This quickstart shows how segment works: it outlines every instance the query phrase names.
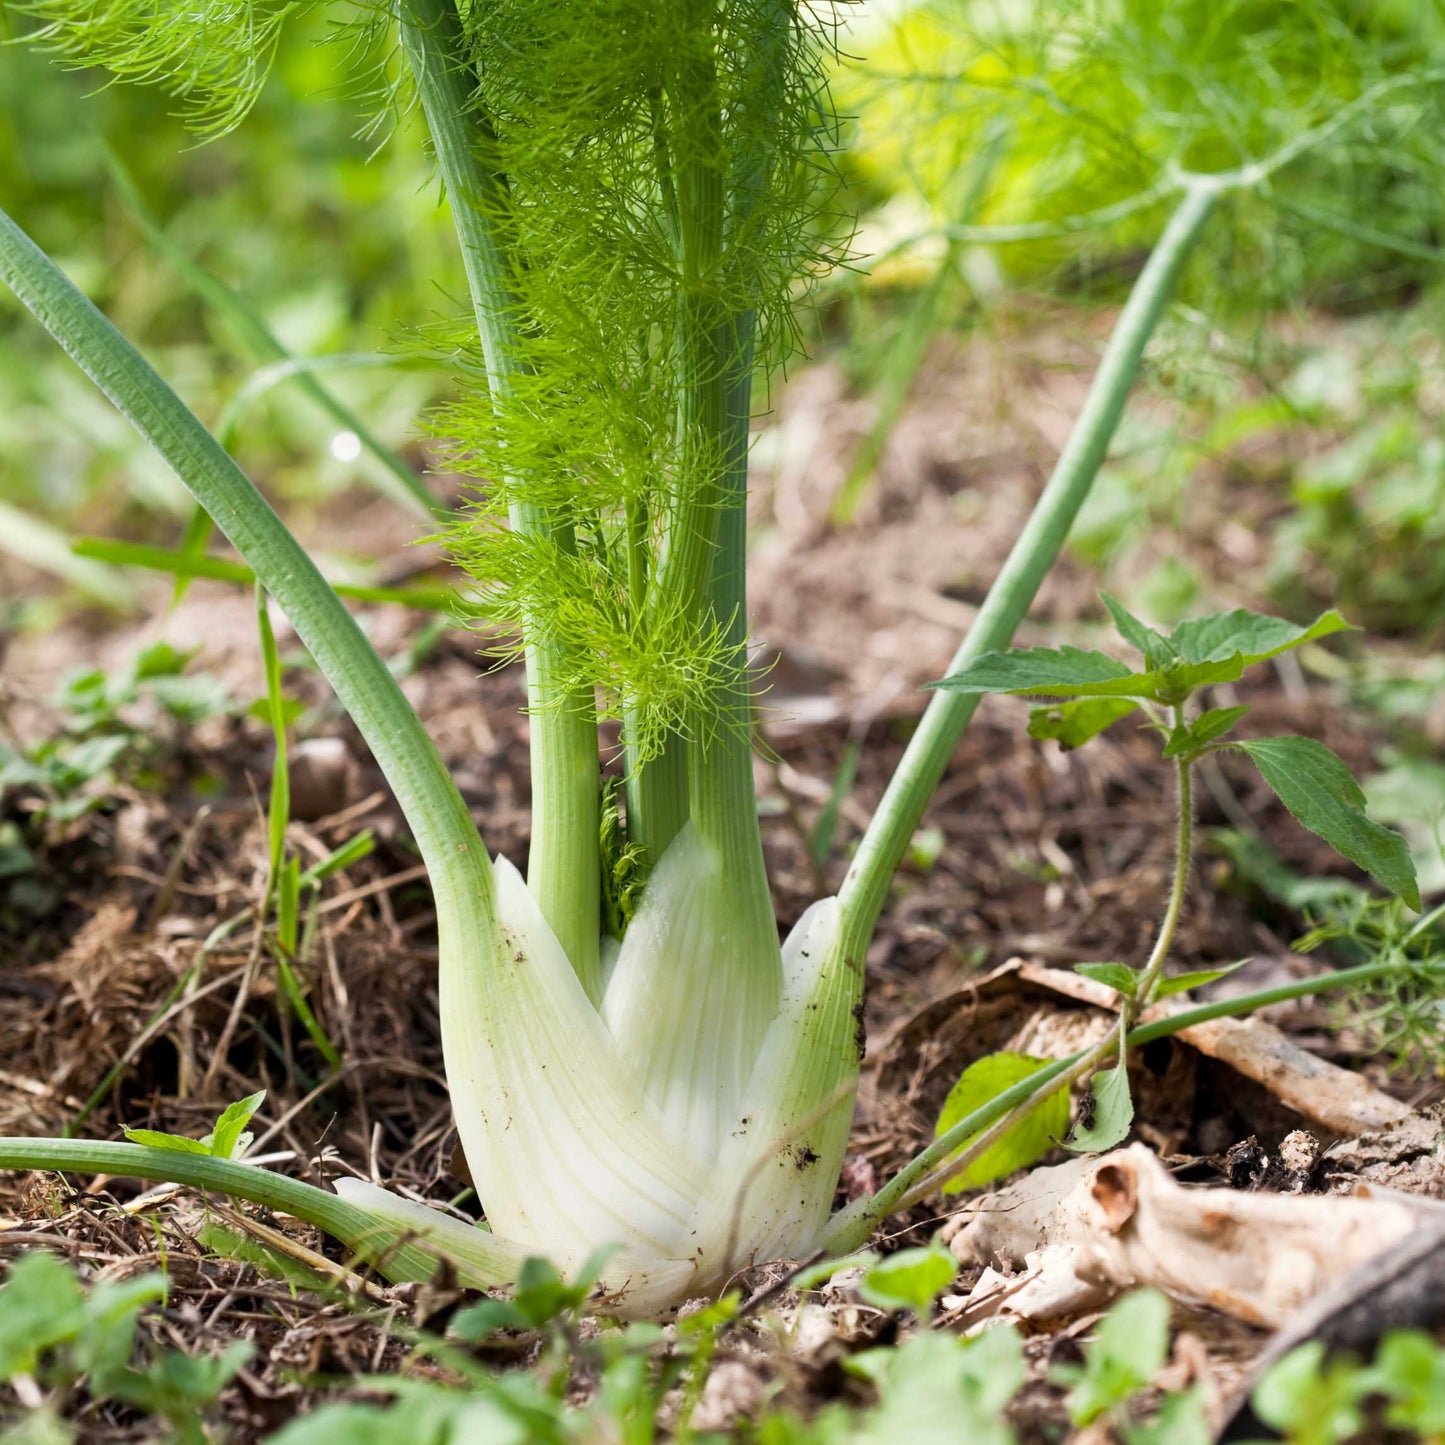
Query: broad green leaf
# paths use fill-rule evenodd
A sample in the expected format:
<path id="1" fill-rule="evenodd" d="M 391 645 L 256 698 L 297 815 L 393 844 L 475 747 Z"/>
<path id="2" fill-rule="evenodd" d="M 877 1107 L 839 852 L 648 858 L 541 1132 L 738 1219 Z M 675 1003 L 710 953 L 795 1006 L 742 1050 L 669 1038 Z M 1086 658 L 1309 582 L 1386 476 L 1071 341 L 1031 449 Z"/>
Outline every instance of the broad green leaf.
<path id="1" fill-rule="evenodd" d="M 1162 756 L 1167 759 L 1195 751 L 1229 732 L 1250 709 L 1246 704 L 1228 707 L 1209 709 L 1185 727 L 1172 729 Z"/>
<path id="2" fill-rule="evenodd" d="M 250 1120 L 265 1101 L 267 1092 L 263 1089 L 239 1101 L 230 1104 L 217 1119 L 211 1135 L 210 1152 L 214 1157 L 231 1158 Z"/>
<path id="3" fill-rule="evenodd" d="M 1075 749 L 1138 708 L 1138 701 L 1126 698 L 1083 698 L 1078 700 L 1036 707 L 1031 711 L 1028 732 L 1031 737 L 1040 740 L 1057 740 L 1064 750 Z"/>
<path id="4" fill-rule="evenodd" d="M 1404 837 L 1370 820 L 1363 811 L 1365 800 L 1361 789 L 1341 759 L 1317 740 L 1294 736 L 1242 741 L 1236 745 L 1251 757 L 1266 782 L 1300 824 L 1319 836 L 1416 910 L 1422 906 L 1413 861 Z"/>
<path id="5" fill-rule="evenodd" d="M 1146 679 L 1102 652 L 1065 647 L 987 652 L 974 659 L 960 671 L 930 685 L 935 688 L 968 693 L 1034 694 L 1061 697 L 1086 696 L 1153 696 Z"/>
<path id="6" fill-rule="evenodd" d="M 1308 642 L 1345 630 L 1356 630 L 1335 610 L 1327 611 L 1306 627 L 1300 627 L 1288 621 L 1241 609 L 1181 622 L 1169 639 L 1187 661 L 1197 663 L 1220 661 L 1239 655 L 1245 668 Z"/>
<path id="7" fill-rule="evenodd" d="M 950 1251 L 937 1243 L 923 1247 L 901 1250 L 880 1260 L 866 1271 L 859 1285 L 859 1294 L 866 1302 L 887 1310 L 910 1309 L 921 1315 L 928 1315 L 935 1298 L 953 1281 L 959 1266 Z"/>
<path id="8" fill-rule="evenodd" d="M 1073 966 L 1074 971 L 1085 977 L 1103 984 L 1130 999 L 1135 995 L 1141 976 L 1139 972 L 1121 963 L 1111 962 L 1080 963 Z"/>
<path id="9" fill-rule="evenodd" d="M 1218 968 L 1194 971 L 1160 979 L 1155 992 L 1155 999 L 1167 997 L 1205 986 L 1236 971 L 1250 960 L 1241 960 L 1230 965 Z"/>
<path id="10" fill-rule="evenodd" d="M 960 1174 L 944 1186 L 944 1192 L 953 1193 L 981 1187 L 1031 1165 L 1060 1142 L 1068 1126 L 1069 1104 L 1067 1088 L 1056 1088 L 1032 1114 L 987 1149 Z M 979 1059 L 965 1070 L 945 1101 L 935 1129 L 935 1137 L 939 1137 L 1009 1088 L 1025 1080 L 1054 1061 L 1002 1051 Z M 974 1135 L 960 1146 L 954 1157 L 973 1142 Z"/>
<path id="11" fill-rule="evenodd" d="M 1137 674 L 1101 652 L 1066 647 L 1059 649 L 1035 649 L 986 653 L 970 662 L 964 669 L 929 686 L 972 694 L 994 693 L 1060 698 L 1129 698 L 1179 703 L 1198 687 L 1238 680 L 1244 667 L 1240 655 L 1198 663 L 1174 662 L 1158 670 Z"/>
<path id="12" fill-rule="evenodd" d="M 1111 595 L 1103 593 L 1101 597 L 1121 638 L 1144 655 L 1148 668 L 1152 671 L 1160 670 L 1179 660 L 1178 650 L 1173 643 L 1129 612 Z"/>
<path id="13" fill-rule="evenodd" d="M 1112 1068 L 1096 1072 L 1090 1084 L 1090 1098 L 1092 1102 L 1092 1117 L 1087 1124 L 1080 1123 L 1066 1142 L 1066 1147 L 1079 1152 L 1100 1152 L 1115 1147 L 1127 1137 L 1132 1123 L 1134 1112 L 1126 1065 L 1121 1062 Z"/>
<path id="14" fill-rule="evenodd" d="M 206 1142 L 187 1137 L 153 1130 L 124 1128 L 123 1132 L 128 1140 L 133 1143 L 176 1152 L 209 1156 L 212 1151 Z"/>
<path id="15" fill-rule="evenodd" d="M 1171 1306 L 1167 1297 L 1158 1290 L 1143 1289 L 1124 1296 L 1105 1315 L 1084 1350 L 1084 1366 L 1055 1371 L 1055 1379 L 1071 1379 L 1075 1382 L 1066 1402 L 1071 1422 L 1082 1427 L 1128 1401 L 1136 1392 L 1148 1385 L 1168 1357 Z"/>

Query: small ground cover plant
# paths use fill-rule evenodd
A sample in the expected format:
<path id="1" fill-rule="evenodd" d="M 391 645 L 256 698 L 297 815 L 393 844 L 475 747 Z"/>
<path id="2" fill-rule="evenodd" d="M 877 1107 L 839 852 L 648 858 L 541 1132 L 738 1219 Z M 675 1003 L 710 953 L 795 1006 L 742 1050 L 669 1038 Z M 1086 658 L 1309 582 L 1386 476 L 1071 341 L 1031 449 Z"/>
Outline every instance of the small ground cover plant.
<path id="1" fill-rule="evenodd" d="M 1048 1083 L 1090 1072 L 1105 1055 L 1070 1060 L 994 1092 L 873 1198 L 829 1219 L 858 1081 L 864 958 L 894 873 L 981 692 L 1023 688 L 1072 697 L 1068 729 L 1137 703 L 1166 706 L 1180 774 L 1236 720 L 1184 714 L 1190 691 L 1334 625 L 1210 619 L 1167 640 L 1128 618 L 1120 627 L 1147 654 L 1144 674 L 1083 653 L 1030 674 L 1030 653 L 1001 655 L 1051 565 L 1106 453 L 1142 359 L 1190 251 L 1225 196 L 1254 189 L 1369 109 L 1371 100 L 1237 169 L 1171 172 L 1173 211 L 1122 312 L 1068 446 L 909 746 L 836 898 L 818 899 L 780 944 L 760 842 L 751 757 L 755 683 L 747 662 L 745 495 L 754 378 L 772 376 L 791 343 L 796 294 L 837 255 L 830 174 L 833 121 L 824 78 L 831 34 L 811 7 L 774 0 L 581 0 L 562 8 L 519 0 L 458 8 L 446 0 L 405 0 L 370 20 L 395 31 L 450 202 L 471 292 L 464 339 L 474 385 L 437 423 L 476 486 L 444 534 L 487 615 L 515 628 L 531 707 L 532 837 L 526 877 L 489 852 L 437 749 L 341 599 L 223 446 L 15 221 L 0 212 L 0 276 L 165 460 L 294 626 L 386 773 L 428 867 L 438 915 L 442 1035 L 455 1120 L 486 1219 L 475 1226 L 354 1179 L 327 1191 L 200 1149 L 71 1140 L 0 1141 L 0 1167 L 98 1169 L 212 1188 L 289 1212 L 330 1232 L 392 1279 L 431 1278 L 440 1254 L 466 1286 L 519 1285 L 533 1256 L 596 1278 L 600 1309 L 643 1317 L 724 1288 L 738 1270 L 762 1261 L 857 1248 L 888 1210 L 943 1181 L 957 1148 Z M 165 27 L 128 5 L 45 0 L 41 37 L 67 55 L 167 86 L 212 130 L 241 120 L 281 36 L 286 10 L 224 3 L 176 10 Z M 1251 754 L 1294 811 L 1343 847 L 1414 904 L 1413 884 L 1343 782 L 1313 750 Z M 1199 1017 L 1136 1023 L 1161 988 L 1171 925 L 1123 998 L 1116 1050 Z M 295 953 L 297 876 L 277 847 L 274 793 L 271 885 L 282 964 Z M 1075 1142 L 1101 1148 L 1125 1114 L 1127 1083 L 1121 1066 L 1098 1075 L 1096 1119 Z M 624 783 L 602 785 L 600 723 L 621 724 Z M 1188 840 L 1170 909 L 1177 919 Z"/>

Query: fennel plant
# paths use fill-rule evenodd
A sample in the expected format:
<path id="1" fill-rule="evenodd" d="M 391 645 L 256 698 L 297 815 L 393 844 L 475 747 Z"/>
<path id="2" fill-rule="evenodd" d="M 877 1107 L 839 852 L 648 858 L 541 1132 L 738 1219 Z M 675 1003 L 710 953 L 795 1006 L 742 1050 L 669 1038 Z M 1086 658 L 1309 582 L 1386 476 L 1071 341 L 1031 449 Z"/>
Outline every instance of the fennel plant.
<path id="1" fill-rule="evenodd" d="M 337 1180 L 336 1194 L 215 1155 L 151 1144 L 0 1140 L 0 1167 L 97 1169 L 212 1188 L 288 1211 L 330 1232 L 394 1279 L 428 1277 L 442 1254 L 463 1283 L 484 1288 L 513 1282 L 526 1256 L 545 1255 L 571 1275 L 597 1267 L 610 1309 L 644 1315 L 721 1287 L 740 1267 L 800 1255 L 862 1234 L 943 1156 L 933 1151 L 867 1206 L 829 1223 L 857 1083 L 864 958 L 894 872 L 978 698 L 962 691 L 935 694 L 836 896 L 817 901 L 780 945 L 761 850 L 751 762 L 753 687 L 747 666 L 745 480 L 754 378 L 774 370 L 791 343 L 796 291 L 834 260 L 826 24 L 797 0 L 399 1 L 365 15 L 373 30 L 394 26 L 454 219 L 470 294 L 472 347 L 485 382 L 437 422 L 477 487 L 444 536 L 490 613 L 516 626 L 532 718 L 533 831 L 526 878 L 488 851 L 440 756 L 385 666 L 299 543 L 208 430 L 12 219 L 0 212 L 0 276 L 178 475 L 296 629 L 385 771 L 429 870 L 438 917 L 443 1044 L 457 1127 L 487 1220 L 476 1228 L 357 1180 Z M 1104 457 L 1149 342 L 1190 252 L 1223 194 L 1253 187 L 1370 108 L 1367 94 L 1353 108 L 1239 170 L 1206 174 L 1173 169 L 1158 189 L 1175 206 L 1121 314 L 1069 443 L 951 670 L 1007 645 L 1055 557 Z M 163 11 L 134 0 L 34 0 L 42 37 L 68 57 L 169 87 L 206 131 L 239 121 L 283 35 L 287 5 L 209 0 Z M 600 787 L 599 722 L 620 719 L 627 775 L 621 800 Z"/>

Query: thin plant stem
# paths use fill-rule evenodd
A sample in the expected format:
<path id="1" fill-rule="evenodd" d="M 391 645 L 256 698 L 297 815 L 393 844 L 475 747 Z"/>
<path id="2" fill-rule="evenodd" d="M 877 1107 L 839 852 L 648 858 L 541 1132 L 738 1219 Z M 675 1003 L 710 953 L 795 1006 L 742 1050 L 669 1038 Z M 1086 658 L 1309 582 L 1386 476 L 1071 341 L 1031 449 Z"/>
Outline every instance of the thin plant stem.
<path id="1" fill-rule="evenodd" d="M 1104 459 L 1140 367 L 1146 346 L 1161 318 L 1185 262 L 1214 208 L 1219 188 L 1199 182 L 1187 188 L 1121 313 L 1076 425 L 1046 487 L 948 670 L 957 672 L 982 653 L 1007 646 L 1053 563 Z M 863 837 L 839 895 L 842 954 L 859 968 L 894 874 L 954 748 L 977 707 L 977 696 L 939 690 L 934 694 Z"/>
<path id="2" fill-rule="evenodd" d="M 251 1164 L 198 1153 L 128 1143 L 70 1139 L 0 1138 L 0 1169 L 79 1171 L 176 1184 L 221 1193 L 292 1215 L 328 1232 L 394 1281 L 429 1280 L 439 1271 L 441 1255 L 456 1255 L 475 1288 L 511 1283 L 522 1262 L 523 1250 L 479 1228 L 475 1240 L 467 1242 L 465 1259 L 455 1246 L 435 1248 L 415 1242 L 417 1237 L 330 1191 Z"/>
<path id="3" fill-rule="evenodd" d="M 1170 894 L 1158 936 L 1140 978 L 1134 1000 L 1125 1000 L 1126 1005 L 1132 1001 L 1139 1009 L 1153 1003 L 1165 963 L 1171 950 L 1186 900 L 1192 851 L 1193 825 L 1192 759 L 1186 755 L 1177 758 L 1177 831 L 1175 864 Z M 1183 706 L 1174 709 L 1176 726 L 1185 726 Z"/>
<path id="4" fill-rule="evenodd" d="M 910 1201 L 922 1184 L 951 1155 L 981 1131 L 989 1128 L 1034 1094 L 1053 1092 L 1070 1072 L 1089 1059 L 1090 1068 L 1102 1060 L 1089 1057 L 1103 1049 L 1103 1058 L 1117 1050 L 1119 1037 L 1113 1033 L 1104 1044 L 1054 1062 L 991 1099 L 946 1131 L 873 1195 L 834 1214 L 819 1241 L 820 1253 L 843 1256 L 863 1247 L 876 1225 Z M 1387 958 L 1174 1012 L 1132 1027 L 1126 1038 L 1129 1049 L 1220 1018 L 1236 1017 L 1283 1002 L 1369 982 L 1402 968 L 1397 959 Z"/>
<path id="5" fill-rule="evenodd" d="M 1160 929 L 1133 995 L 1121 995 L 1118 1027 L 1104 1040 L 1086 1052 L 1058 1077 L 1056 1087 L 1034 1093 L 1010 1110 L 955 1157 L 916 1184 L 897 1207 L 908 1208 L 965 1171 L 989 1149 L 1031 1117 L 1057 1091 L 1083 1081 L 1102 1064 L 1120 1052 L 1141 1011 L 1152 1003 L 1177 932 L 1186 899 L 1192 852 L 1193 816 L 1191 760 L 1182 755 L 1177 761 L 1178 790 L 1175 864 L 1170 892 Z M 1184 726 L 1183 706 L 1175 708 L 1175 723 Z"/>
<path id="6" fill-rule="evenodd" d="M 526 652 L 532 791 L 532 834 L 528 865 L 528 886 L 594 1003 L 601 997 L 600 937 L 601 923 L 599 757 L 595 702 L 590 688 L 566 688 L 566 662 L 553 647 L 528 636 Z M 450 203 L 482 347 L 491 395 L 498 403 L 508 396 L 517 370 L 516 310 L 500 226 L 510 203 L 505 179 L 484 162 L 483 150 L 492 139 L 488 118 L 478 104 L 454 0 L 398 0 L 402 46 L 412 69 Z M 570 525 L 531 505 L 513 505 L 509 521 L 516 532 L 545 534 L 566 551 L 575 546 Z"/>

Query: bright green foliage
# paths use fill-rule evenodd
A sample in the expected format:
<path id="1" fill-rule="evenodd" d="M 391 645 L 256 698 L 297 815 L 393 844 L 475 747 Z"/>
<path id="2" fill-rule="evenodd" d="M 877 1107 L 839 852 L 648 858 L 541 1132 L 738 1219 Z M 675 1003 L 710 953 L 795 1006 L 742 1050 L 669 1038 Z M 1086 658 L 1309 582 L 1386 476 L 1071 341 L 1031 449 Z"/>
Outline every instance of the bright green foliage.
<path id="1" fill-rule="evenodd" d="M 1324 745 L 1304 737 L 1278 737 L 1241 742 L 1237 745 L 1252 758 L 1261 775 L 1297 820 L 1331 844 L 1336 850 L 1368 872 L 1412 907 L 1420 908 L 1420 897 L 1408 845 L 1400 835 L 1366 818 L 1364 794 L 1342 761 Z"/>
<path id="2" fill-rule="evenodd" d="M 999 693 L 1079 699 L 1068 708 L 1036 710 L 1029 729 L 1035 737 L 1057 737 L 1063 746 L 1076 746 L 1115 720 L 1108 715 L 1121 698 L 1172 708 L 1172 717 L 1154 719 L 1165 739 L 1164 756 L 1187 766 L 1204 753 L 1227 745 L 1247 753 L 1296 819 L 1416 908 L 1421 900 L 1405 839 L 1364 816 L 1364 796 L 1343 763 L 1321 743 L 1297 737 L 1227 742 L 1228 735 L 1248 710 L 1243 705 L 1208 709 L 1191 720 L 1181 711 L 1195 690 L 1210 684 L 1238 680 L 1245 668 L 1349 628 L 1337 611 L 1327 611 L 1306 627 L 1241 609 L 1182 622 L 1166 637 L 1135 618 L 1113 599 L 1104 597 L 1121 637 L 1145 655 L 1146 669 L 1135 673 L 1102 652 L 1065 648 L 987 653 L 934 686 L 965 693 Z"/>
<path id="3" fill-rule="evenodd" d="M 1123 1297 L 1108 1311 L 1085 1346 L 1083 1366 L 1057 1366 L 1052 1374 L 1058 1382 L 1072 1385 L 1067 1403 L 1070 1419 L 1077 1426 L 1083 1426 L 1123 1406 L 1133 1395 L 1146 1386 L 1168 1358 L 1170 1307 L 1167 1297 L 1156 1290 L 1140 1290 Z"/>
<path id="4" fill-rule="evenodd" d="M 155 84 L 184 103 L 188 117 L 202 134 L 215 135 L 234 127 L 247 113 L 269 74 L 282 24 L 290 14 L 306 7 L 297 0 L 214 0 L 157 6 L 142 0 L 27 0 L 24 8 L 43 24 L 35 39 L 77 65 L 100 65 L 123 78 Z"/>
<path id="5" fill-rule="evenodd" d="M 130 1142 L 159 1148 L 229 1159 L 239 1152 L 244 1153 L 253 1137 L 245 1128 L 264 1102 L 267 1091 L 262 1090 L 227 1106 L 217 1119 L 211 1131 L 200 1140 L 153 1130 L 128 1128 L 123 1131 Z"/>
<path id="6" fill-rule="evenodd" d="M 938 1243 L 927 1246 L 902 1250 L 884 1257 L 866 1270 L 859 1285 L 859 1294 L 866 1302 L 887 1310 L 908 1309 L 926 1320 L 931 1314 L 934 1300 L 954 1279 L 959 1265 L 950 1252 Z"/>
<path id="7" fill-rule="evenodd" d="M 1393 87 L 1367 125 L 1335 135 L 1232 215 L 1205 253 L 1190 299 L 1264 305 L 1334 284 L 1353 298 L 1387 287 L 1392 263 L 1408 275 L 1431 274 L 1441 214 L 1439 4 L 1358 4 L 1351 0 L 1225 0 L 1031 0 L 1027 3 L 930 0 L 900 13 L 885 11 L 856 42 L 872 62 L 863 76 L 844 76 L 839 103 L 859 116 L 851 159 L 872 189 L 919 213 L 919 229 L 950 226 L 951 183 L 964 157 L 979 152 L 996 126 L 1010 139 L 963 238 L 1000 241 L 999 261 L 1017 274 L 1055 273 L 1066 260 L 1078 262 L 1068 279 L 1110 272 L 1108 262 L 1151 233 L 1161 190 L 1175 166 L 1212 174 L 1255 162 L 1344 117 L 1373 86 Z"/>
<path id="8" fill-rule="evenodd" d="M 200 1415 L 251 1354 L 251 1345 L 238 1341 L 217 1358 L 192 1357 L 173 1351 L 146 1350 L 136 1364 L 136 1331 L 143 1311 L 166 1300 L 165 1276 L 151 1273 L 119 1283 L 103 1282 L 86 1291 L 70 1268 L 48 1253 L 34 1252 L 19 1257 L 0 1290 L 0 1382 L 25 1374 L 56 1399 L 45 1404 L 41 1421 L 32 1414 L 25 1423 L 33 1437 L 63 1442 L 79 1438 L 55 1407 L 81 1383 L 93 1401 L 114 1400 L 168 1419 L 181 1445 L 207 1440 Z"/>
<path id="9" fill-rule="evenodd" d="M 505 0 L 467 12 L 466 32 L 488 118 L 487 162 L 508 178 L 493 221 L 508 245 L 510 305 L 500 318 L 515 338 L 504 384 L 447 410 L 437 421 L 471 474 L 487 479 L 471 515 L 449 533 L 450 548 L 475 579 L 486 610 L 513 621 L 555 653 L 561 670 L 537 706 L 561 707 L 576 690 L 600 686 L 636 757 L 654 757 L 669 734 L 747 721 L 725 717 L 715 694 L 718 670 L 740 666 L 733 606 L 701 607 L 724 498 L 736 490 L 754 353 L 775 358 L 790 344 L 795 283 L 828 261 L 816 219 L 829 124 L 821 67 L 828 48 L 823 28 L 782 0 L 733 0 L 711 7 L 680 0 L 589 0 L 563 7 Z M 569 517 L 566 527 L 509 527 L 519 516 Z"/>
<path id="10" fill-rule="evenodd" d="M 979 1188 L 1029 1166 L 1062 1141 L 1069 1122 L 1069 1097 L 1067 1089 L 1054 1090 L 1037 1110 L 983 1152 L 944 1187 L 947 1193 Z M 944 1102 L 935 1129 L 935 1137 L 943 1134 L 1002 1092 L 1035 1074 L 1050 1061 L 1002 1051 L 981 1058 L 966 1068 Z M 972 1145 L 972 1138 L 961 1146 L 965 1149 Z"/>
<path id="11" fill-rule="evenodd" d="M 1174 704 L 1182 701 L 1197 687 L 1238 680 L 1246 667 L 1349 627 L 1336 611 L 1326 612 L 1306 628 L 1242 610 L 1184 622 L 1167 638 L 1133 618 L 1113 598 L 1105 598 L 1121 636 L 1146 656 L 1147 671 L 1134 672 L 1103 653 L 1070 647 L 987 653 L 933 686 L 959 692 L 1097 699 L 1131 698 Z M 1214 722 L 1216 736 L 1233 724 Z"/>

